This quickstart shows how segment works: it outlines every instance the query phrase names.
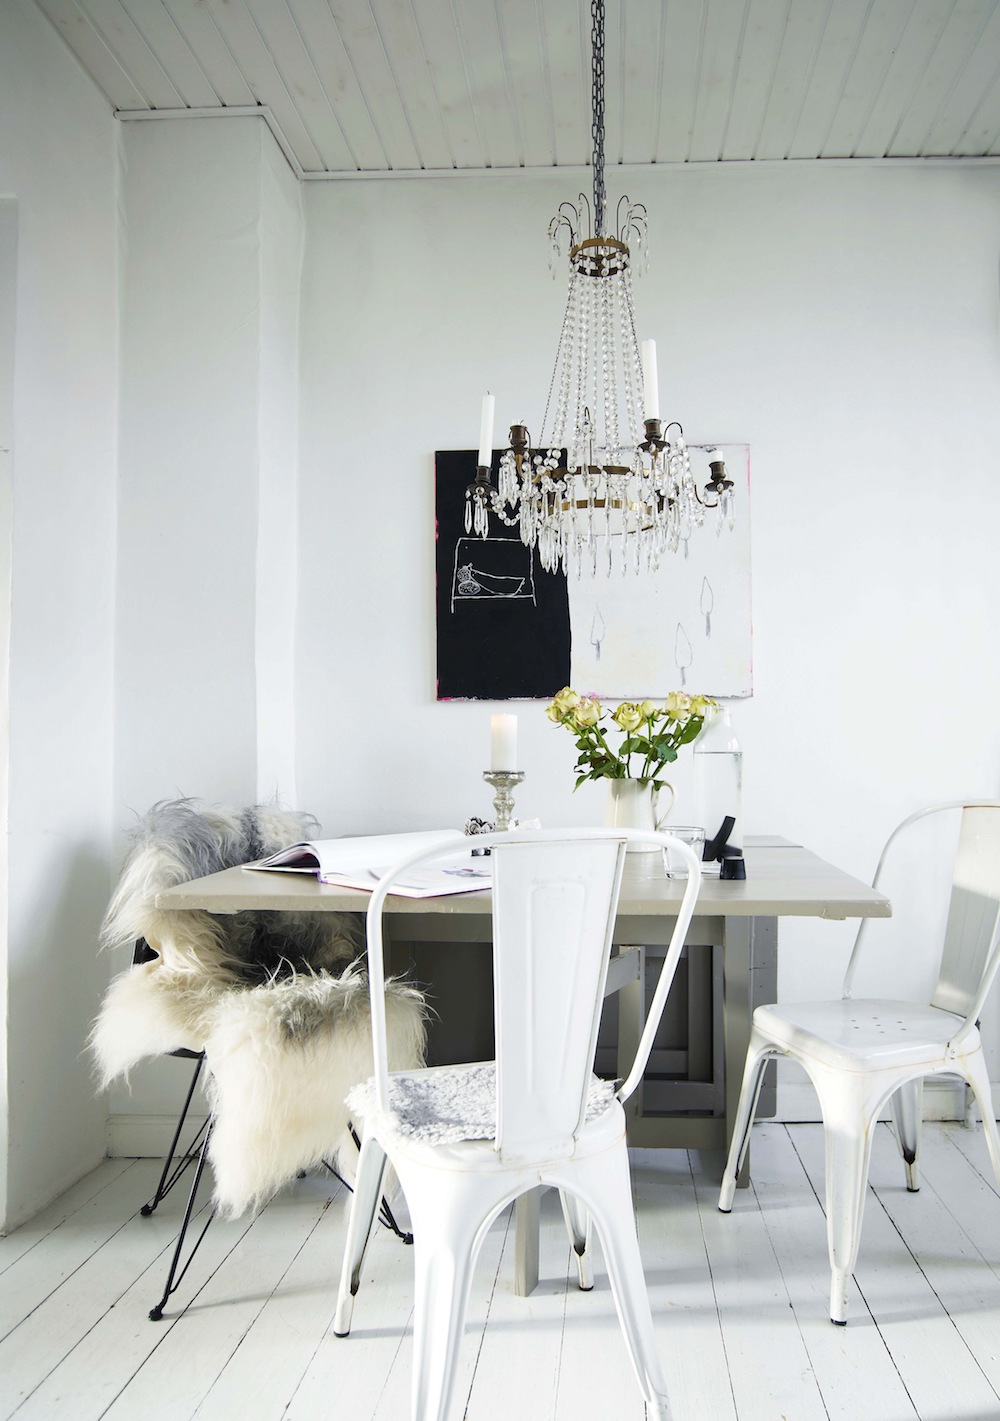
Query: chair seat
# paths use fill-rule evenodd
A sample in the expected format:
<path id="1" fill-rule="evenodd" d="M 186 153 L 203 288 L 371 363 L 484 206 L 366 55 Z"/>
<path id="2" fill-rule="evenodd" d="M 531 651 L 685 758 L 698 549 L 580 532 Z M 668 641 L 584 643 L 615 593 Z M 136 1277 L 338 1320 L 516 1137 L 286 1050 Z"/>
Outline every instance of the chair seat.
<path id="1" fill-rule="evenodd" d="M 372 1124 L 383 1137 L 387 1132 L 402 1141 L 438 1146 L 474 1141 L 493 1141 L 496 1127 L 496 1062 L 483 1062 L 394 1073 L 389 1076 L 389 1113 L 378 1112 L 373 1079 L 353 1089 L 346 1100 L 350 1112 Z M 591 1075 L 584 1126 L 590 1126 L 610 1110 L 615 1101 L 614 1084 Z"/>
<path id="2" fill-rule="evenodd" d="M 926 1064 L 939 1069 L 946 1046 L 964 1019 L 960 1016 L 929 1005 L 886 999 L 845 999 L 839 1000 L 760 1006 L 753 1014 L 754 1027 L 776 1044 L 835 1068 L 860 1072 Z M 962 1055 L 978 1048 L 979 1034 L 973 1030 L 963 1041 Z"/>

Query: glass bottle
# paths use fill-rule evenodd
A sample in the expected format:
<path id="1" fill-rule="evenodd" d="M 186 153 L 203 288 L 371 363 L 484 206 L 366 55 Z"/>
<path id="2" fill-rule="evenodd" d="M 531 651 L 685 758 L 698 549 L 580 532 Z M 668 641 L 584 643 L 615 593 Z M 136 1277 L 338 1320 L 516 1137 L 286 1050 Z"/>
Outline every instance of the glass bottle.
<path id="1" fill-rule="evenodd" d="M 696 823 L 704 826 L 706 843 L 710 843 L 718 834 L 726 817 L 730 816 L 736 821 L 727 840 L 727 846 L 742 850 L 743 844 L 742 802 L 742 749 L 733 729 L 729 707 L 721 707 L 711 713 L 693 747 L 693 794 Z M 719 872 L 719 862 L 705 863 L 705 871 L 713 875 Z"/>

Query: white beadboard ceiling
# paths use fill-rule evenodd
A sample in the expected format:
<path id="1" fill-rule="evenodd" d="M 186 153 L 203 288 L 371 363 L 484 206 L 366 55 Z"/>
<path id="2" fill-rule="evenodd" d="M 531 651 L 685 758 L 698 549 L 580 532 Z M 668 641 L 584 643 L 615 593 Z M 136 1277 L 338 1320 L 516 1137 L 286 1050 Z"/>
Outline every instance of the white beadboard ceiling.
<path id="1" fill-rule="evenodd" d="M 121 116 L 258 110 L 267 119 L 293 168 L 302 178 L 585 165 L 590 159 L 590 0 L 35 0 Z M 606 0 L 606 165 L 760 160 L 1000 157 L 1000 0 Z"/>

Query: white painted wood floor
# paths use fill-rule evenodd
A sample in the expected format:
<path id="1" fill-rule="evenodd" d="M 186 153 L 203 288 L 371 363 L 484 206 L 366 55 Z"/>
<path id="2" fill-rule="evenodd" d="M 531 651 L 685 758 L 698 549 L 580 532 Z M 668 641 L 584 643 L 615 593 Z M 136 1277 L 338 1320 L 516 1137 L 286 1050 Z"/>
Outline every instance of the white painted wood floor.
<path id="1" fill-rule="evenodd" d="M 640 1235 L 659 1340 L 677 1421 L 910 1421 L 995 1421 L 1000 1415 L 1000 1198 L 990 1176 L 983 1135 L 949 1124 L 925 1127 L 922 1191 L 909 1196 L 889 1128 L 878 1127 L 859 1267 L 846 1330 L 829 1324 L 820 1126 L 760 1124 L 753 1134 L 752 1189 L 740 1192 L 730 1217 L 716 1212 L 718 1158 L 679 1151 L 636 1151 L 633 1166 Z M 253 1223 L 214 1221 L 185 1281 L 159 1324 L 146 1319 L 159 1295 L 181 1205 L 177 1189 L 150 1219 L 137 1215 L 159 1172 L 153 1161 L 108 1161 L 0 1245 L 0 1417 L 78 1421 L 328 1421 L 405 1421 L 409 1416 L 412 1253 L 381 1227 L 369 1252 L 349 1340 L 330 1334 L 344 1227 L 343 1193 L 330 1177 L 311 1176 L 286 1189 Z M 454 1416 L 474 1421 L 640 1421 L 643 1412 L 622 1344 L 599 1256 L 593 1293 L 577 1291 L 555 1195 L 543 1200 L 542 1282 L 529 1300 L 512 1295 L 512 1232 L 506 1215 L 494 1226 L 482 1251 L 463 1347 Z"/>

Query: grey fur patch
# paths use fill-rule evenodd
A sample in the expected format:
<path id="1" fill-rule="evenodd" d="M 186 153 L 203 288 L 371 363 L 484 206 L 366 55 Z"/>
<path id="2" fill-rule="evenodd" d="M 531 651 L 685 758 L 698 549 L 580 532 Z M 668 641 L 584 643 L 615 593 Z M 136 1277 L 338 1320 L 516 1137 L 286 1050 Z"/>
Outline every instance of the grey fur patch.
<path id="1" fill-rule="evenodd" d="M 138 824 L 101 932 L 103 946 L 121 946 L 136 938 L 161 936 L 168 916 L 155 913 L 155 895 L 166 888 L 256 860 L 290 844 L 316 835 L 320 824 L 310 814 L 279 811 L 264 805 L 239 810 L 199 807 L 195 799 L 163 800 L 154 805 Z M 212 943 L 218 969 L 252 985 L 292 975 L 331 970 L 358 955 L 363 947 L 363 929 L 357 915 L 247 911 L 231 915 L 215 915 L 193 911 L 168 915 L 174 940 L 199 935 L 199 953 L 204 956 L 204 942 Z"/>

